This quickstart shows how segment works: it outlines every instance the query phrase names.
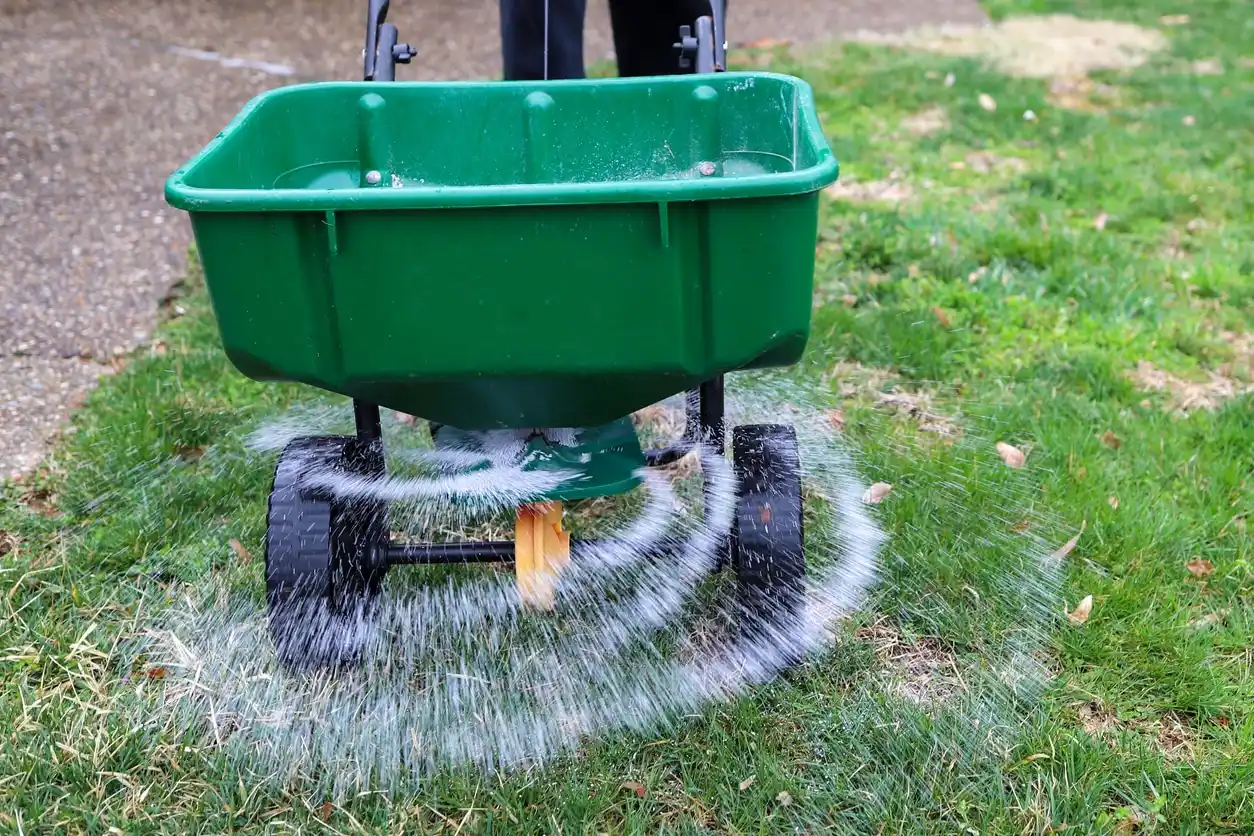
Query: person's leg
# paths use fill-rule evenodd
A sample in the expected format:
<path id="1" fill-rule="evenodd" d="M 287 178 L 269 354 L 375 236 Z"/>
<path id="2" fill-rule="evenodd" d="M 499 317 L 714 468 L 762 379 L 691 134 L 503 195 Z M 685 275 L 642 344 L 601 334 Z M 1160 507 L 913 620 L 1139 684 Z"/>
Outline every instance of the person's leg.
<path id="1" fill-rule="evenodd" d="M 503 63 L 505 80 L 539 80 L 545 78 L 545 0 L 499 0 Z M 583 40 L 586 6 L 586 0 L 548 0 L 548 43 L 547 78 L 552 79 L 584 78 L 585 74 Z"/>
<path id="2" fill-rule="evenodd" d="M 678 41 L 680 25 L 692 26 L 698 17 L 711 14 L 709 0 L 609 0 L 610 11 L 619 76 L 626 77 L 681 74 L 678 62 L 679 56 L 674 44 Z"/>

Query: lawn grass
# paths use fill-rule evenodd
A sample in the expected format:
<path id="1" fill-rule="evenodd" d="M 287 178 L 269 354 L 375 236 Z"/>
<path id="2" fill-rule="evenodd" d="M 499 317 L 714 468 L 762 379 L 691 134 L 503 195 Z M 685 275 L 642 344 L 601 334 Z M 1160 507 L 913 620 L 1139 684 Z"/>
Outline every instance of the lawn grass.
<path id="1" fill-rule="evenodd" d="M 665 736 L 613 735 L 542 769 L 489 777 L 455 771 L 404 797 L 328 801 L 302 785 L 266 785 L 190 738 L 142 736 L 122 709 L 135 687 L 118 648 L 164 602 L 215 577 L 245 593 L 259 589 L 260 566 L 240 559 L 229 540 L 260 556 L 268 463 L 242 454 L 241 431 L 310 397 L 299 387 L 251 384 L 227 365 L 194 264 L 178 317 L 90 397 L 38 475 L 0 488 L 0 726 L 0 829 L 6 832 L 412 832 L 464 830 L 490 832 L 786 832 L 801 828 L 869 833 L 1254 833 L 1254 547 L 1246 525 L 1254 498 L 1254 396 L 1228 393 L 1254 382 L 1249 337 L 1254 325 L 1254 207 L 1249 196 L 1254 135 L 1254 29 L 1239 2 L 991 2 L 994 16 L 1058 11 L 1138 22 L 1167 32 L 1171 49 L 1132 72 L 1098 71 L 1088 108 L 1051 105 L 1049 80 L 1010 78 L 973 60 L 853 44 L 801 59 L 780 51 L 769 66 L 810 80 L 846 182 L 897 185 L 889 200 L 825 200 L 821 227 L 812 348 L 796 379 L 829 390 L 868 479 L 896 486 L 875 513 L 892 538 L 875 598 L 828 656 L 741 700 L 711 707 Z M 1002 692 L 991 715 L 976 691 L 947 694 L 940 710 L 926 710 L 881 685 L 886 645 L 942 659 L 986 659 L 1004 651 L 1021 624 L 1032 629 L 1026 649 L 1055 675 L 1044 694 L 1017 705 Z M 1068 556 L 1053 618 L 1023 609 L 1054 598 L 1013 594 L 1018 514 L 1040 509 L 1043 538 L 1057 546 L 1085 526 Z M 948 418 L 964 435 L 948 445 L 878 399 L 885 391 Z M 1134 376 L 1141 362 L 1213 402 L 1196 408 Z M 992 445 L 1001 439 L 1028 451 L 1028 469 L 1005 468 Z M 932 131 L 911 131 L 902 121 L 928 111 L 945 115 Z M 1062 616 L 1091 594 L 1091 616 L 1080 626 Z M 1015 728 L 987 734 L 971 720 L 982 715 Z M 1221 74 L 1198 74 L 1198 63 L 1218 60 Z"/>

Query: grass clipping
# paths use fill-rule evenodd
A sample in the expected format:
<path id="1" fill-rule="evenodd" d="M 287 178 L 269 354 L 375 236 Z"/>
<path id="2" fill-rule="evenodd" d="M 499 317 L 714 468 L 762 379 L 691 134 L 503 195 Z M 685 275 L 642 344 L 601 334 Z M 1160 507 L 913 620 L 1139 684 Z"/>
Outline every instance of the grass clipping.
<path id="1" fill-rule="evenodd" d="M 858 32 L 849 39 L 860 42 L 919 49 L 956 56 L 982 56 L 1002 72 L 1010 76 L 1041 78 L 1084 75 L 1095 70 L 1112 69 L 1129 69 L 1143 65 L 1153 54 L 1167 47 L 1167 40 L 1161 32 L 1125 22 L 1080 19 L 1068 14 L 1033 17 L 1020 17 L 985 26 L 950 26 L 918 29 L 903 33 Z"/>

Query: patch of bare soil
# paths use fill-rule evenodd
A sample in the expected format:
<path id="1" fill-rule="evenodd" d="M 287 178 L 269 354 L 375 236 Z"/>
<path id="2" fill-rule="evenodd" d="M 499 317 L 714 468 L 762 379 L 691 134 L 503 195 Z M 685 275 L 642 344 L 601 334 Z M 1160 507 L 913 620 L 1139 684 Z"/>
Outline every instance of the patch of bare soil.
<path id="1" fill-rule="evenodd" d="M 929 637 L 910 642 L 895 628 L 881 620 L 855 632 L 855 639 L 869 643 L 881 665 L 890 690 L 909 701 L 925 707 L 943 704 L 965 689 L 954 655 Z"/>
<path id="2" fill-rule="evenodd" d="M 850 40 L 925 50 L 949 55 L 982 56 L 1002 72 L 1013 76 L 1043 78 L 1087 75 L 1092 71 L 1106 69 L 1129 69 L 1143 65 L 1153 54 L 1167 47 L 1167 38 L 1159 31 L 1124 22 L 1080 19 L 1070 15 L 1015 17 L 987 26 L 951 26 L 920 29 L 903 33 L 857 32 Z"/>

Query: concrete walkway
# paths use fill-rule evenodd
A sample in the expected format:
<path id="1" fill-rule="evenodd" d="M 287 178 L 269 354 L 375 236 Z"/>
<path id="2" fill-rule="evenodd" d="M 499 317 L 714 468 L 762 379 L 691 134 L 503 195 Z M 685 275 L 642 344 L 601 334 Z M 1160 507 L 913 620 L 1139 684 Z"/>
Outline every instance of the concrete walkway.
<path id="1" fill-rule="evenodd" d="M 19 475 L 37 464 L 51 435 L 116 356 L 144 342 L 154 322 L 158 303 L 184 271 L 190 231 L 183 216 L 166 206 L 162 192 L 164 178 L 217 132 L 251 96 L 275 86 L 299 81 L 358 77 L 366 0 L 132 0 L 128 2 L 0 0 L 0 478 Z M 858 29 L 894 30 L 922 24 L 983 22 L 976 0 L 732 0 L 728 34 L 734 43 L 769 38 L 802 42 Z M 400 77 L 413 79 L 494 77 L 500 72 L 496 0 L 393 0 L 390 18 L 420 54 Z M 605 4 L 592 0 L 587 27 L 587 60 L 613 57 Z"/>

